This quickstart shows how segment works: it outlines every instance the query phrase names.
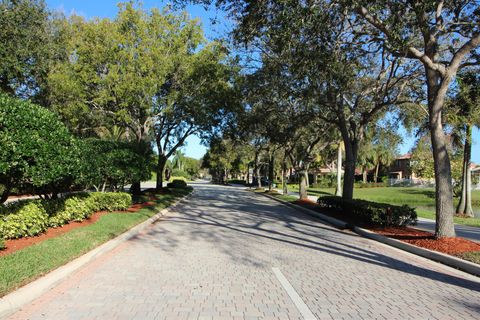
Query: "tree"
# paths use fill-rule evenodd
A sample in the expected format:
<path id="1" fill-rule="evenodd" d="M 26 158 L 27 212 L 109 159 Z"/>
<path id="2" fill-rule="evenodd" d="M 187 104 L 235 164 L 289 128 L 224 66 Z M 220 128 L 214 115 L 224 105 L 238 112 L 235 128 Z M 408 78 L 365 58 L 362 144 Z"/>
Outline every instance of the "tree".
<path id="1" fill-rule="evenodd" d="M 435 173 L 436 207 L 436 238 L 455 236 L 453 221 L 453 195 L 451 167 L 442 120 L 446 95 L 451 84 L 459 70 L 479 63 L 478 48 L 480 44 L 480 18 L 478 14 L 480 9 L 477 1 L 408 1 L 404 0 L 390 1 L 345 1 L 346 6 L 354 11 L 359 20 L 365 23 L 362 30 L 363 35 L 368 35 L 368 41 L 373 41 L 384 47 L 390 55 L 418 62 L 424 68 L 423 79 L 427 89 L 428 121 L 431 139 Z"/>
<path id="2" fill-rule="evenodd" d="M 0 90 L 11 95 L 22 97 L 31 97 L 39 94 L 39 89 L 44 80 L 47 72 L 50 59 L 53 54 L 51 50 L 52 38 L 49 17 L 49 13 L 43 0 L 0 0 L 0 7 L 0 59 Z"/>
<path id="3" fill-rule="evenodd" d="M 473 213 L 471 201 L 471 159 L 472 137 L 472 128 L 475 126 L 480 126 L 480 77 L 476 71 L 466 71 L 459 75 L 458 79 L 459 89 L 457 94 L 450 103 L 449 117 L 452 123 L 453 121 L 464 136 L 464 145 L 462 169 L 461 188 L 460 199 L 456 211 L 457 213 L 468 216 L 473 217 Z"/>

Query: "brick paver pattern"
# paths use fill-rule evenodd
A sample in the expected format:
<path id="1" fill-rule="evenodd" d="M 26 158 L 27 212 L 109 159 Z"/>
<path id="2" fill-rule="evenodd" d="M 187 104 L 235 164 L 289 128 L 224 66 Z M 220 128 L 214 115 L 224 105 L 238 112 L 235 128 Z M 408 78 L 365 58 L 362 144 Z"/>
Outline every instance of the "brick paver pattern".
<path id="1" fill-rule="evenodd" d="M 238 188 L 197 184 L 195 194 L 188 202 L 180 205 L 165 218 L 151 226 L 146 231 L 93 262 L 65 280 L 49 292 L 13 315 L 10 319 L 302 319 L 301 315 L 272 271 L 272 267 L 279 268 L 315 316 L 322 319 L 480 319 L 480 283 L 477 278 L 438 264 L 360 237 L 348 231 L 339 230 L 277 202 Z"/>

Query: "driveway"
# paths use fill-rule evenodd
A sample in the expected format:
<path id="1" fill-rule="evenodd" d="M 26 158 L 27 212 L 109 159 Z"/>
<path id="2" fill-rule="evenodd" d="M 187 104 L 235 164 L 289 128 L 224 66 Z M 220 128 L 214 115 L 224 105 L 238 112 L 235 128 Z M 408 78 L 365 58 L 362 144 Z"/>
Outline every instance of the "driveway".
<path id="1" fill-rule="evenodd" d="M 477 278 L 447 267 L 332 227 L 275 201 L 239 188 L 203 184 L 195 184 L 195 195 L 186 203 L 178 206 L 169 216 L 153 225 L 141 234 L 96 260 L 14 315 L 10 319 L 453 319 L 480 319 L 480 282 Z"/>

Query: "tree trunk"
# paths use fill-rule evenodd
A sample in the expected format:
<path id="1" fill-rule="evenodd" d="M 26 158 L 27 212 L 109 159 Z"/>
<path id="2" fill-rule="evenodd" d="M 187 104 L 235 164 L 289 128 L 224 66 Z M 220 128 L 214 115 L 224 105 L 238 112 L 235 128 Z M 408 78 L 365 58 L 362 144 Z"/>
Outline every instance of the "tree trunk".
<path id="1" fill-rule="evenodd" d="M 375 172 L 374 181 L 376 183 L 378 183 L 378 177 L 380 164 L 378 163 L 377 163 L 375 168 Z"/>
<path id="2" fill-rule="evenodd" d="M 282 190 L 284 195 L 287 195 L 288 193 L 288 184 L 287 186 L 288 178 L 288 172 L 286 159 L 284 158 L 282 165 Z"/>
<path id="3" fill-rule="evenodd" d="M 470 169 L 471 161 L 471 142 L 472 130 L 471 126 L 467 125 L 465 128 L 466 132 L 466 136 L 465 141 L 463 162 L 462 173 L 462 187 L 460 200 L 456 212 L 470 217 L 474 217 L 471 202 L 471 167 Z"/>
<path id="4" fill-rule="evenodd" d="M 300 171 L 299 172 L 299 196 L 300 200 L 304 200 L 308 199 L 307 188 L 306 174 L 306 170 L 302 170 Z"/>
<path id="5" fill-rule="evenodd" d="M 160 191 L 163 187 L 164 173 L 167 160 L 166 156 L 164 154 L 160 154 L 158 155 L 156 173 L 157 173 L 156 180 L 156 191 Z"/>
<path id="6" fill-rule="evenodd" d="M 363 167 L 362 170 L 363 183 L 366 184 L 367 182 L 367 175 L 368 173 L 365 167 Z"/>
<path id="7" fill-rule="evenodd" d="M 342 152 L 341 143 L 340 143 L 337 150 L 337 185 L 335 195 L 338 196 L 342 196 L 342 188 L 341 184 L 342 176 Z"/>
<path id="8" fill-rule="evenodd" d="M 10 194 L 11 188 L 10 184 L 7 184 L 5 185 L 4 186 L 5 189 L 4 189 L 0 196 L 0 204 L 6 202 Z"/>
<path id="9" fill-rule="evenodd" d="M 133 183 L 132 184 L 130 188 L 130 192 L 135 195 L 137 195 L 141 194 L 141 183 L 142 182 L 138 181 Z"/>
<path id="10" fill-rule="evenodd" d="M 342 197 L 345 199 L 353 199 L 353 193 L 355 178 L 355 168 L 358 151 L 358 143 L 356 142 L 350 141 L 350 139 L 344 139 L 344 142 L 346 157 L 344 173 L 344 177 Z"/>
<path id="11" fill-rule="evenodd" d="M 450 161 L 447 148 L 445 135 L 443 130 L 442 121 L 442 110 L 447 87 L 440 86 L 445 79 L 441 79 L 437 72 L 426 68 L 429 114 L 429 126 L 431 138 L 433 155 L 435 178 L 436 212 L 436 224 L 435 235 L 437 238 L 450 237 L 455 237 L 455 232 L 453 220 L 454 211 L 453 200 L 453 193 Z"/>
<path id="12" fill-rule="evenodd" d="M 306 187 L 309 188 L 310 184 L 308 170 L 308 168 L 305 172 Z"/>
<path id="13" fill-rule="evenodd" d="M 274 174 L 274 156 L 273 151 L 269 158 L 269 184 L 268 188 L 270 192 L 271 191 L 273 186 Z"/>

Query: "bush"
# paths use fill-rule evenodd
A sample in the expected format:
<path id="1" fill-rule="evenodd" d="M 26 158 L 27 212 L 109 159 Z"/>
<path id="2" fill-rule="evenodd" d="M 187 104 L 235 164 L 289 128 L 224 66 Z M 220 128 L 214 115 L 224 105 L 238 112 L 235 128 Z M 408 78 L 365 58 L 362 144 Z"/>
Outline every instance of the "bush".
<path id="1" fill-rule="evenodd" d="M 171 175 L 174 177 L 179 177 L 183 178 L 187 180 L 191 179 L 191 175 L 187 172 L 182 170 L 177 169 L 173 169 Z"/>
<path id="2" fill-rule="evenodd" d="M 12 187 L 32 187 L 38 193 L 44 194 L 49 193 L 57 193 L 64 190 L 72 185 L 78 173 L 80 149 L 77 140 L 71 135 L 66 127 L 61 123 L 56 114 L 44 108 L 34 104 L 0 94 L 0 182 L 3 186 L 3 200 L 5 200 Z"/>
<path id="3" fill-rule="evenodd" d="M 0 237 L 7 239 L 15 239 L 30 236 L 35 236 L 47 230 L 48 226 L 48 214 L 39 201 L 27 201 L 22 205 L 17 204 L 12 206 L 13 212 L 10 214 L 4 215 L 0 224 Z"/>
<path id="4" fill-rule="evenodd" d="M 244 180 L 240 180 L 234 179 L 232 180 L 228 180 L 228 183 L 233 184 L 235 184 L 246 185 L 246 181 Z"/>
<path id="5" fill-rule="evenodd" d="M 168 186 L 166 187 L 171 188 L 186 188 L 187 186 L 187 184 L 184 180 L 176 179 L 166 185 Z"/>
<path id="6" fill-rule="evenodd" d="M 95 212 L 102 210 L 126 210 L 130 205 L 132 200 L 130 194 L 124 193 L 86 193 L 72 194 L 62 199 L 50 200 L 32 200 L 18 201 L 9 205 L 0 207 L 1 220 L 0 221 L 0 238 L 10 239 L 37 235 L 47 230 L 48 227 L 60 227 L 72 221 L 82 221 L 88 218 Z"/>
<path id="7" fill-rule="evenodd" d="M 386 187 L 388 186 L 387 182 L 377 182 L 379 183 L 370 182 L 366 183 L 360 182 L 356 183 L 355 184 L 355 188 L 373 188 Z"/>
<path id="8" fill-rule="evenodd" d="M 152 166 L 150 160 L 151 149 L 148 144 L 135 142 L 135 143 L 90 138 L 82 141 L 82 147 L 81 176 L 78 182 L 87 187 L 93 187 L 98 190 L 104 185 L 113 191 L 119 189 L 125 185 L 150 179 Z"/>
<path id="9" fill-rule="evenodd" d="M 415 224 L 417 220 L 417 215 L 415 209 L 406 205 L 398 206 L 388 204 L 372 202 L 364 200 L 355 199 L 351 200 L 346 200 L 340 197 L 334 196 L 319 197 L 317 201 L 320 207 L 334 210 L 340 212 L 345 212 L 356 218 L 360 219 L 366 223 L 374 225 L 389 226 L 405 226 L 409 224 Z"/>
<path id="10" fill-rule="evenodd" d="M 6 248 L 5 241 L 3 238 L 0 238 L 0 250 L 2 250 Z"/>
<path id="11" fill-rule="evenodd" d="M 311 187 L 314 188 L 327 188 L 336 187 L 337 184 L 336 175 L 329 174 L 327 175 L 319 176 L 317 180 L 317 183 L 312 184 Z"/>

